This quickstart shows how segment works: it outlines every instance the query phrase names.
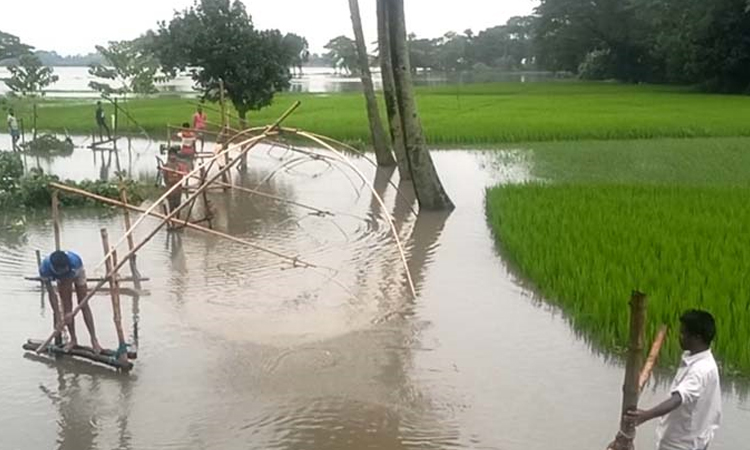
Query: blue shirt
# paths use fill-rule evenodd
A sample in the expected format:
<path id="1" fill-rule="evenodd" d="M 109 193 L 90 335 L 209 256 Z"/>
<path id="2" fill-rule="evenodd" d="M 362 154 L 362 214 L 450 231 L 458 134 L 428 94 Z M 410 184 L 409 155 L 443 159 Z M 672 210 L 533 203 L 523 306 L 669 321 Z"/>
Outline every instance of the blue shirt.
<path id="1" fill-rule="evenodd" d="M 72 279 L 78 277 L 83 267 L 83 262 L 79 255 L 70 251 L 66 251 L 66 253 L 70 262 L 70 266 L 68 272 L 63 274 L 56 274 L 53 270 L 52 265 L 50 261 L 49 256 L 44 259 L 39 270 L 40 277 L 56 280 L 65 279 Z"/>

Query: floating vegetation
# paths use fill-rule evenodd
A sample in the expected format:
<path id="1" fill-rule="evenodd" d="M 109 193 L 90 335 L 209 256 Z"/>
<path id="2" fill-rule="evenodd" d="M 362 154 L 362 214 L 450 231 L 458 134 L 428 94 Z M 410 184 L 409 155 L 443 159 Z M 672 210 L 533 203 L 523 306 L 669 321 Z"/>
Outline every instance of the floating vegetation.
<path id="1" fill-rule="evenodd" d="M 73 151 L 75 146 L 69 136 L 63 139 L 59 139 L 57 136 L 50 134 L 42 134 L 33 140 L 20 144 L 21 150 L 31 155 L 60 156 L 69 156 Z"/>

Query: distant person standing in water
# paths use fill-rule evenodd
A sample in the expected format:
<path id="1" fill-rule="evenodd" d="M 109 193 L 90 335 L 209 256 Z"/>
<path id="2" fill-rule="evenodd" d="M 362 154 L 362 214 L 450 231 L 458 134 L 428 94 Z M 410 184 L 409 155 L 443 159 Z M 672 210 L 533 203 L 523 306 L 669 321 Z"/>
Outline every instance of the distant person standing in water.
<path id="1" fill-rule="evenodd" d="M 105 130 L 109 140 L 111 136 L 110 130 L 107 124 L 106 117 L 101 101 L 97 101 L 97 106 L 95 114 L 96 124 L 97 124 L 100 138 L 103 142 L 103 130 Z"/>
<path id="2" fill-rule="evenodd" d="M 39 269 L 40 277 L 47 282 L 56 281 L 63 308 L 63 317 L 66 322 L 70 337 L 70 341 L 63 347 L 67 352 L 78 345 L 74 318 L 69 317 L 72 311 L 72 289 L 75 288 L 79 305 L 85 299 L 88 293 L 86 276 L 82 259 L 76 253 L 68 251 L 55 251 L 44 259 Z M 97 353 L 101 352 L 101 347 L 97 339 L 92 311 L 87 303 L 81 309 L 91 340 L 93 350 Z M 50 291 L 50 295 L 54 295 L 54 291 Z"/>
<path id="3" fill-rule="evenodd" d="M 637 426 L 654 418 L 661 418 L 657 427 L 657 450 L 707 450 L 721 421 L 721 394 L 718 368 L 710 347 L 716 332 L 714 317 L 706 311 L 691 310 L 681 315 L 680 344 L 684 351 L 680 365 L 670 389 L 670 398 L 652 409 L 629 411 L 625 416 Z"/>
<path id="4" fill-rule="evenodd" d="M 18 122 L 13 109 L 10 109 L 8 113 L 7 120 L 8 129 L 11 136 L 12 144 L 12 149 L 14 152 L 18 150 L 18 141 L 20 136 L 20 132 Z"/>
<path id="5" fill-rule="evenodd" d="M 190 127 L 190 123 L 184 122 L 181 131 L 177 133 L 177 137 L 181 140 L 179 156 L 182 159 L 186 162 L 191 171 L 193 167 L 193 161 L 196 151 L 196 135 Z"/>
<path id="6" fill-rule="evenodd" d="M 203 110 L 202 106 L 198 105 L 196 111 L 193 116 L 193 128 L 197 134 L 198 139 L 200 139 L 201 143 L 201 151 L 203 150 L 205 142 L 204 132 L 206 128 L 207 124 L 207 114 Z"/>

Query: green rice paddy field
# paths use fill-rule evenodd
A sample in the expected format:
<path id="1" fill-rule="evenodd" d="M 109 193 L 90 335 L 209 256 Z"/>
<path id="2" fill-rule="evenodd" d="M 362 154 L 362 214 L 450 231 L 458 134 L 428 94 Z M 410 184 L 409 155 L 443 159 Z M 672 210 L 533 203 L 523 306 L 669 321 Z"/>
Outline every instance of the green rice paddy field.
<path id="1" fill-rule="evenodd" d="M 680 352 L 675 333 L 680 313 L 689 308 L 705 308 L 716 316 L 719 331 L 714 349 L 726 373 L 750 375 L 750 278 L 747 274 L 750 256 L 750 138 L 725 138 L 547 143 L 522 145 L 537 181 L 520 185 L 502 185 L 487 191 L 488 218 L 498 238 L 501 251 L 544 298 L 560 306 L 576 326 L 601 347 L 618 352 L 627 341 L 627 299 L 634 288 L 649 294 L 649 337 L 662 322 L 670 325 L 674 333 L 665 346 L 662 363 L 676 364 Z"/>
<path id="2" fill-rule="evenodd" d="M 432 145 L 473 145 L 518 142 L 598 139 L 638 139 L 662 137 L 750 136 L 750 97 L 701 94 L 684 88 L 624 85 L 605 83 L 558 82 L 554 83 L 502 83 L 439 87 L 418 89 L 419 106 L 428 139 Z M 300 100 L 303 106 L 285 123 L 290 126 L 307 129 L 345 141 L 364 142 L 368 141 L 368 129 L 362 95 L 357 93 L 339 94 L 287 94 L 277 95 L 273 105 L 249 116 L 252 126 L 270 123 L 295 101 Z M 179 124 L 191 117 L 194 107 L 190 100 L 177 98 L 130 99 L 125 104 L 131 116 L 146 130 L 156 136 L 164 136 L 167 124 Z M 94 106 L 91 100 L 48 100 L 40 103 L 38 125 L 40 129 L 89 134 L 94 127 Z M 31 108 L 29 104 L 16 102 L 16 107 L 30 124 Z M 209 119 L 218 122 L 218 113 L 208 110 Z M 131 124 L 126 126 L 133 131 L 139 130 Z"/>

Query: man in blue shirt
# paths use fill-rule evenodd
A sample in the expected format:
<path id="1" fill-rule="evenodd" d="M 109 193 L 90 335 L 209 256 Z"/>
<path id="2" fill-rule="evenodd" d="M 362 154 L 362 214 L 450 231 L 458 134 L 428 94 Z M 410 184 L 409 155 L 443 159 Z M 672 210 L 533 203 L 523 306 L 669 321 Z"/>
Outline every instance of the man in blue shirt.
<path id="1" fill-rule="evenodd" d="M 69 350 L 77 345 L 77 338 L 75 330 L 75 322 L 70 315 L 72 311 L 72 289 L 74 285 L 79 303 L 87 296 L 87 287 L 86 276 L 82 260 L 76 253 L 68 251 L 58 251 L 54 252 L 44 259 L 39 269 L 40 277 L 50 286 L 49 281 L 56 280 L 63 308 L 63 316 L 67 324 L 70 340 L 65 346 L 65 350 Z M 91 339 L 92 348 L 98 353 L 101 349 L 96 334 L 93 315 L 87 303 L 81 310 Z M 54 290 L 49 289 L 51 298 L 55 295 Z"/>

